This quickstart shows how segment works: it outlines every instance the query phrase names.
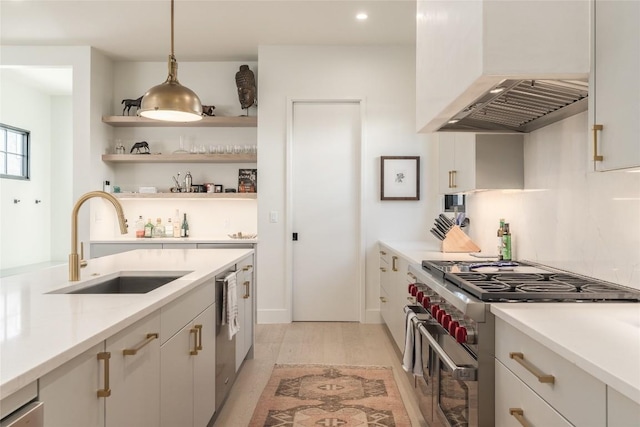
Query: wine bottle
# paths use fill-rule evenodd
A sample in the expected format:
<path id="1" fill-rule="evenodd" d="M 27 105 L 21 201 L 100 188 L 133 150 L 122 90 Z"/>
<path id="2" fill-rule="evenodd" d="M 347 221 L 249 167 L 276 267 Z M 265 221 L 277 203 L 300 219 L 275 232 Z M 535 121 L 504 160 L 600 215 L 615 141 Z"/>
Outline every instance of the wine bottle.
<path id="1" fill-rule="evenodd" d="M 189 227 L 186 216 L 186 213 L 184 213 L 184 217 L 181 228 L 181 237 L 189 237 Z"/>

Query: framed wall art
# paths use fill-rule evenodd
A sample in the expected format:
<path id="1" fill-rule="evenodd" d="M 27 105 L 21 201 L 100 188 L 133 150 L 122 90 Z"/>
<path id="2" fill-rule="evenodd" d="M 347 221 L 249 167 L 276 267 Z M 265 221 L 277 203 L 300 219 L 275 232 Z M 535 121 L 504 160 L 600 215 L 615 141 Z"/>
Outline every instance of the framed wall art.
<path id="1" fill-rule="evenodd" d="M 381 200 L 400 200 L 404 201 L 415 200 L 419 200 L 420 188 L 420 156 L 381 156 L 381 179 L 380 194 Z"/>

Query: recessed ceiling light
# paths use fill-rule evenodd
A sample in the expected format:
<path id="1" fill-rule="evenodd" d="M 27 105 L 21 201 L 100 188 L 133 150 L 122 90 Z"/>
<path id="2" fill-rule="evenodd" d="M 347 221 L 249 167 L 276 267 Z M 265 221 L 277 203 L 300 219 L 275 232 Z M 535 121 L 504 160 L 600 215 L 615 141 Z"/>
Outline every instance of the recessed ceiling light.
<path id="1" fill-rule="evenodd" d="M 365 13 L 363 12 L 356 14 L 356 19 L 362 21 L 367 19 L 368 17 L 369 16 Z"/>

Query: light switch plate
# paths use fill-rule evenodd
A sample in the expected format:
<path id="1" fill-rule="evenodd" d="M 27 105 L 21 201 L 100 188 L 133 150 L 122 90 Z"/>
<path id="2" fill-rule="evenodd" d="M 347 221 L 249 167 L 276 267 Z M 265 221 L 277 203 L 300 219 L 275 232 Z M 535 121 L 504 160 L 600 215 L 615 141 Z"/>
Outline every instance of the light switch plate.
<path id="1" fill-rule="evenodd" d="M 269 218 L 271 223 L 277 223 L 278 221 L 278 212 L 276 211 L 270 211 Z"/>

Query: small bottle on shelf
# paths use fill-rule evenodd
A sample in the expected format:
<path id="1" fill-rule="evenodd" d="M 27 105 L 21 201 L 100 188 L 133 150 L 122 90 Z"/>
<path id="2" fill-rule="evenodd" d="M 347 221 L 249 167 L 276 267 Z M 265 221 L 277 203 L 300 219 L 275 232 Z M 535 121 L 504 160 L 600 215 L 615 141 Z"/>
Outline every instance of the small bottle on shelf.
<path id="1" fill-rule="evenodd" d="M 181 237 L 181 227 L 179 215 L 179 211 L 177 208 L 176 210 L 173 222 L 173 238 L 177 238 Z"/>
<path id="2" fill-rule="evenodd" d="M 157 218 L 156 224 L 154 227 L 153 232 L 153 236 L 154 238 L 158 238 L 165 237 L 165 231 L 164 227 L 161 222 L 161 218 Z"/>
<path id="3" fill-rule="evenodd" d="M 147 238 L 151 238 L 152 236 L 154 226 L 153 225 L 150 218 L 149 218 L 144 228 L 144 237 Z"/>
<path id="4" fill-rule="evenodd" d="M 173 237 L 174 229 L 172 221 L 173 220 L 169 217 L 167 220 L 167 224 L 165 226 L 165 237 L 169 237 L 169 238 Z"/>
<path id="5" fill-rule="evenodd" d="M 145 234 L 145 223 L 141 215 L 138 219 L 136 222 L 136 229 L 135 234 L 136 232 L 136 238 L 143 238 Z"/>
<path id="6" fill-rule="evenodd" d="M 180 236 L 183 237 L 189 237 L 189 227 L 186 216 L 186 213 L 184 213 L 184 217 L 181 228 Z"/>

